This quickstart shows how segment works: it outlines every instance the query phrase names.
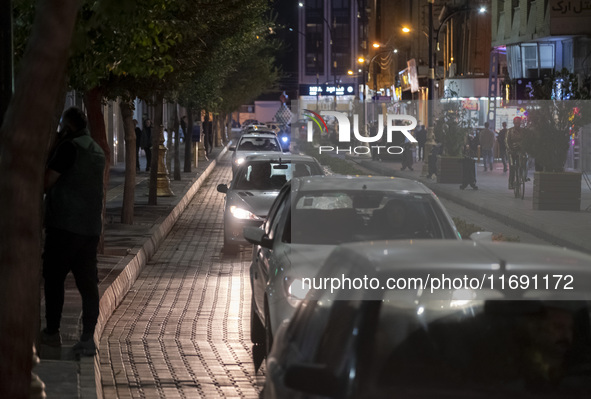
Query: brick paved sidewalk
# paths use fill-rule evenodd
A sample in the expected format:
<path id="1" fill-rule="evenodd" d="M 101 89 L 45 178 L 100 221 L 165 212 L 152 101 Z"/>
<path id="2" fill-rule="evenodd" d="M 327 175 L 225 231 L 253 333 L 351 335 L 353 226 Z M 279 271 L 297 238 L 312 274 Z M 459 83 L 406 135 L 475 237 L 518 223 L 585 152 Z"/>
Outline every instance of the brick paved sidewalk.
<path id="1" fill-rule="evenodd" d="M 146 262 L 155 252 L 193 196 L 215 167 L 218 161 L 226 152 L 226 148 L 215 148 L 211 161 L 202 161 L 189 173 L 181 172 L 181 181 L 171 180 L 171 189 L 175 195 L 171 197 L 158 197 L 158 206 L 148 206 L 148 172 L 138 172 L 136 179 L 135 202 L 135 217 L 133 226 L 120 224 L 124 177 L 124 165 L 112 165 L 107 196 L 107 216 L 105 224 L 105 253 L 99 256 L 99 288 L 101 296 L 99 319 L 94 339 L 98 343 L 105 324 L 114 310 L 123 298 Z M 46 392 L 49 398 L 72 399 L 97 397 L 96 370 L 100 362 L 100 357 L 75 359 L 70 348 L 78 339 L 81 328 L 81 302 L 71 273 L 66 282 L 66 291 L 62 322 L 62 331 L 63 347 L 57 350 L 41 346 L 41 362 L 34 370 L 46 385 Z M 41 316 L 41 325 L 44 326 L 44 311 L 42 303 Z M 181 170 L 183 165 L 181 152 Z"/>
<path id="2" fill-rule="evenodd" d="M 223 254 L 223 195 L 216 191 L 217 183 L 230 181 L 231 175 L 230 163 L 227 156 L 211 175 L 177 221 L 153 258 L 149 260 L 127 295 L 108 321 L 101 338 L 101 378 L 105 398 L 219 398 L 228 397 L 257 398 L 264 382 L 264 373 L 255 373 L 249 331 L 250 292 L 249 273 L 251 250 L 245 249 L 236 256 Z"/>

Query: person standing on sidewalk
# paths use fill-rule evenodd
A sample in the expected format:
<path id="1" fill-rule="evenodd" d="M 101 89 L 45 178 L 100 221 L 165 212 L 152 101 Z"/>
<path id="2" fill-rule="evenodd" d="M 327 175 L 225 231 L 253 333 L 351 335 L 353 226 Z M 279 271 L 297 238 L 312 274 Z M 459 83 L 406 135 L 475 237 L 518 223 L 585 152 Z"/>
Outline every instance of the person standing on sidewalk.
<path id="1" fill-rule="evenodd" d="M 50 346 L 61 346 L 60 326 L 64 300 L 64 283 L 67 275 L 71 270 L 82 299 L 82 314 L 83 330 L 79 341 L 73 348 L 75 355 L 94 356 L 96 349 L 93 336 L 99 313 L 99 300 L 97 258 L 97 247 L 102 229 L 103 179 L 105 164 L 105 155 L 100 146 L 92 139 L 88 130 L 86 116 L 80 109 L 72 107 L 65 111 L 62 117 L 62 128 L 59 140 L 49 159 L 45 174 L 44 186 L 45 190 L 45 241 L 43 257 L 43 269 L 46 316 L 47 327 L 41 332 L 41 343 Z"/>
<path id="2" fill-rule="evenodd" d="M 489 129 L 489 123 L 485 121 L 484 128 L 480 134 L 480 144 L 483 158 L 484 168 L 485 173 L 489 168 L 491 172 L 493 169 L 493 149 L 495 140 L 495 136 L 494 132 Z M 486 168 L 488 164 L 488 169 Z"/>
<path id="3" fill-rule="evenodd" d="M 152 144 L 152 125 L 150 119 L 146 119 L 144 123 L 144 128 L 142 134 L 141 142 L 141 146 L 144 150 L 146 154 L 146 171 L 150 171 L 151 162 L 152 156 L 151 152 Z"/>
<path id="4" fill-rule="evenodd" d="M 421 125 L 419 130 L 417 131 L 416 135 L 418 150 L 417 158 L 420 160 L 424 161 L 424 150 L 427 139 L 427 130 L 426 130 L 424 125 Z"/>
<path id="5" fill-rule="evenodd" d="M 140 169 L 140 162 L 139 160 L 140 156 L 141 142 L 142 132 L 138 125 L 139 122 L 135 119 L 133 119 L 135 133 L 136 139 L 136 169 L 139 173 Z"/>
<path id="6" fill-rule="evenodd" d="M 511 191 L 513 189 L 521 150 L 521 143 L 523 139 L 523 130 L 521 126 L 522 121 L 521 117 L 514 117 L 513 122 L 514 126 L 507 131 L 506 136 L 506 146 L 509 157 L 509 183 L 508 187 Z"/>
<path id="7" fill-rule="evenodd" d="M 499 151 L 499 155 L 503 164 L 503 172 L 506 173 L 508 169 L 507 166 L 507 159 L 506 140 L 507 128 L 507 124 L 508 123 L 504 122 L 502 124 L 502 128 L 498 134 L 497 139 L 498 147 Z"/>

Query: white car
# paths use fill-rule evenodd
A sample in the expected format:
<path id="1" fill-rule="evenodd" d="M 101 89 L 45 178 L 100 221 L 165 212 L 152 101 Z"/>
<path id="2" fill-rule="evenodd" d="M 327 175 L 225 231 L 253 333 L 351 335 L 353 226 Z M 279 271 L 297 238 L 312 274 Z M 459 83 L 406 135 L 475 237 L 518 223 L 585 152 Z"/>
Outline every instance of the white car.
<path id="1" fill-rule="evenodd" d="M 291 317 L 298 303 L 304 296 L 301 290 L 294 289 L 301 277 L 315 274 L 333 248 L 341 243 L 387 239 L 401 239 L 408 240 L 422 238 L 458 240 L 460 237 L 451 218 L 433 192 L 419 182 L 402 178 L 333 176 L 295 178 L 284 186 L 271 208 L 267 219 L 261 228 L 245 227 L 244 238 L 255 245 L 250 273 L 253 296 L 251 315 L 251 338 L 254 343 L 266 345 L 267 351 L 271 347 L 275 330 L 282 321 Z"/>
<path id="2" fill-rule="evenodd" d="M 591 397 L 591 291 L 591 256 L 562 248 L 511 243 L 431 240 L 357 243 L 343 245 L 334 250 L 314 280 L 315 287 L 300 304 L 292 319 L 281 324 L 266 363 L 265 398 L 329 397 L 334 398 L 585 398 Z M 337 282 L 343 283 L 340 288 L 330 289 Z M 330 281 L 322 288 L 320 281 Z M 347 278 L 353 287 L 346 286 Z"/>
<path id="3" fill-rule="evenodd" d="M 236 253 L 240 245 L 249 244 L 243 237 L 243 228 L 247 226 L 260 226 L 266 217 L 270 207 L 283 185 L 295 176 L 323 175 L 324 171 L 316 159 L 309 156 L 290 154 L 269 154 L 249 155 L 237 170 L 230 185 L 222 184 L 218 185 L 217 190 L 225 194 L 224 217 L 224 253 Z"/>
<path id="4" fill-rule="evenodd" d="M 231 162 L 232 160 L 232 171 L 235 172 L 240 165 L 244 162 L 246 156 L 261 153 L 270 153 L 281 154 L 288 151 L 283 151 L 280 143 L 277 137 L 271 133 L 247 133 L 249 134 L 244 134 L 240 137 L 236 146 L 232 146 L 228 149 L 232 152 Z"/>

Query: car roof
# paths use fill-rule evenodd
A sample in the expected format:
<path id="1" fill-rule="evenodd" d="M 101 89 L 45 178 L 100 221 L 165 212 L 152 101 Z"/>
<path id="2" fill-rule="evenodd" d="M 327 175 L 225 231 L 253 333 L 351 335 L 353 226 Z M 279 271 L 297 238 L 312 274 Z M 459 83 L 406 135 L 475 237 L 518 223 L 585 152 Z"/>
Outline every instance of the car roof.
<path id="1" fill-rule="evenodd" d="M 245 162 L 268 161 L 277 161 L 277 163 L 280 159 L 283 161 L 288 161 L 317 162 L 315 158 L 305 155 L 284 153 L 280 155 L 276 153 L 259 153 L 247 156 L 245 159 Z"/>
<path id="2" fill-rule="evenodd" d="M 254 132 L 250 133 L 250 132 L 242 135 L 241 138 L 276 138 L 276 135 L 273 133 L 256 133 Z"/>
<path id="3" fill-rule="evenodd" d="M 292 181 L 292 191 L 307 191 L 350 190 L 354 191 L 359 190 L 386 191 L 415 194 L 433 194 L 433 192 L 421 183 L 413 180 L 403 178 L 379 176 L 351 176 L 331 175 L 329 176 L 313 176 L 301 178 L 294 178 Z"/>
<path id="4" fill-rule="evenodd" d="M 507 242 L 460 240 L 425 240 L 398 240 L 343 244 L 334 252 L 341 251 L 338 256 L 348 259 L 355 259 L 355 263 L 362 264 L 379 272 L 407 269 L 418 270 L 438 270 L 450 272 L 454 270 L 472 270 L 493 271 L 504 270 L 514 272 L 538 271 L 559 273 L 569 271 L 585 271 L 591 275 L 591 256 L 580 252 L 560 247 Z"/>
<path id="5" fill-rule="evenodd" d="M 253 125 L 254 126 L 250 126 L 246 129 L 246 133 L 256 133 L 254 132 L 266 133 L 275 134 L 275 131 L 271 128 L 267 126 L 261 127 L 257 127 Z"/>

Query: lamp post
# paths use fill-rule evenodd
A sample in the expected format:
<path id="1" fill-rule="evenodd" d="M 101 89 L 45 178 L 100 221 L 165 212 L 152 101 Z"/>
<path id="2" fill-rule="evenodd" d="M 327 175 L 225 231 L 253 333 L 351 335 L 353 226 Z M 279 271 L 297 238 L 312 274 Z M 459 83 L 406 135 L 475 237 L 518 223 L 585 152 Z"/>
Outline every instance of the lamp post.
<path id="1" fill-rule="evenodd" d="M 436 29 L 434 28 L 433 17 L 433 8 L 434 0 L 428 0 L 429 27 L 428 36 L 429 46 L 429 76 L 428 99 L 428 125 L 427 140 L 424 151 L 426 154 L 430 154 L 432 148 L 435 144 L 434 135 L 434 125 L 433 108 L 435 79 L 436 57 L 437 56 L 436 51 L 433 51 L 433 40 L 434 38 L 437 45 L 437 50 L 439 50 L 439 34 L 441 30 L 450 19 L 456 15 L 465 12 L 469 12 L 475 10 L 469 7 L 463 7 L 454 11 L 447 15 Z M 428 165 L 424 162 L 422 174 L 426 176 L 428 169 Z M 486 7 L 480 7 L 477 12 L 481 14 L 486 12 Z"/>

